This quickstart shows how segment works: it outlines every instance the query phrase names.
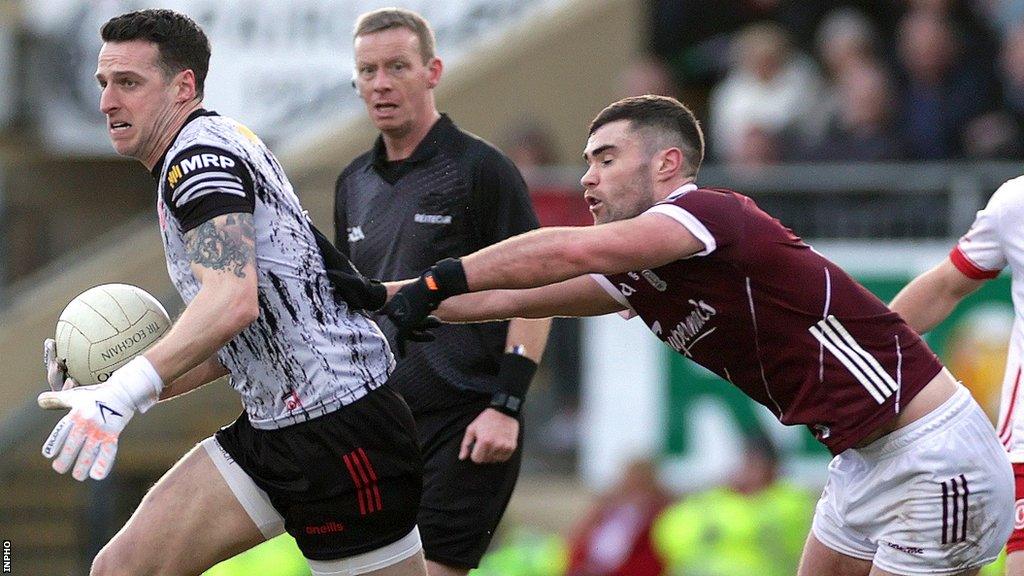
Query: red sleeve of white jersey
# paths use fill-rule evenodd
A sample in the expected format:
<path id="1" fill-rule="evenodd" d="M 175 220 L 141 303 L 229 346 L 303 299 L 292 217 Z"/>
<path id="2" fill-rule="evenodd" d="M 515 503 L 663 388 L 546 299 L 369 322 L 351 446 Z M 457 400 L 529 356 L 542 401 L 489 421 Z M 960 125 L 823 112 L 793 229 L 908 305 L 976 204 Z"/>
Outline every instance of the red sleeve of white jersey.
<path id="1" fill-rule="evenodd" d="M 985 269 L 972 262 L 969 257 L 965 254 L 960 245 L 956 245 L 952 250 L 949 255 L 951 261 L 957 269 L 967 277 L 976 280 L 985 280 L 994 278 L 999 275 L 1001 269 L 989 270 Z"/>
<path id="2" fill-rule="evenodd" d="M 1000 227 L 1003 195 L 1000 189 L 985 208 L 979 211 L 970 229 L 959 241 L 950 253 L 950 260 L 968 278 L 979 280 L 993 278 L 1007 265 Z"/>

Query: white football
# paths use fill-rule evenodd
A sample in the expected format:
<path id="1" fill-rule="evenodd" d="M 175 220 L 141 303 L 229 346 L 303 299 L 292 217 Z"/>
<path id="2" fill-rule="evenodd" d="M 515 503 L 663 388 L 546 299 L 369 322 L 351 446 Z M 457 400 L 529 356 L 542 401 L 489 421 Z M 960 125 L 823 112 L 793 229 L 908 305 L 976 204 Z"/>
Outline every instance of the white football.
<path id="1" fill-rule="evenodd" d="M 55 336 L 57 357 L 65 362 L 69 376 L 83 386 L 105 382 L 113 371 L 147 349 L 166 333 L 171 324 L 167 313 L 160 303 L 147 292 L 135 286 L 123 284 L 106 284 L 91 288 L 78 296 L 69 303 L 58 319 Z"/>

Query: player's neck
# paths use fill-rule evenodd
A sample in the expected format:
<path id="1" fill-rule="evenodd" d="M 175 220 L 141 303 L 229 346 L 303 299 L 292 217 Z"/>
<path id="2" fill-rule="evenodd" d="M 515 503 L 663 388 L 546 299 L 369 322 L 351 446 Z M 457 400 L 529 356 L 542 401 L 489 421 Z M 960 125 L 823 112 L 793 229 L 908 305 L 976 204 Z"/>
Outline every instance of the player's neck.
<path id="1" fill-rule="evenodd" d="M 410 157 L 440 117 L 440 113 L 433 108 L 427 122 L 423 122 L 413 126 L 410 130 L 400 133 L 382 133 L 384 143 L 388 161 L 394 161 L 403 160 Z"/>
<path id="2" fill-rule="evenodd" d="M 154 131 L 155 136 L 151 144 L 146 146 L 143 153 L 139 158 L 146 168 L 151 171 L 177 136 L 186 121 L 191 114 L 202 107 L 202 102 L 198 100 L 193 100 L 170 112 L 165 120 Z"/>
<path id="3" fill-rule="evenodd" d="M 686 177 L 655 184 L 654 202 L 659 202 L 665 199 L 683 186 L 696 183 L 694 177 Z"/>

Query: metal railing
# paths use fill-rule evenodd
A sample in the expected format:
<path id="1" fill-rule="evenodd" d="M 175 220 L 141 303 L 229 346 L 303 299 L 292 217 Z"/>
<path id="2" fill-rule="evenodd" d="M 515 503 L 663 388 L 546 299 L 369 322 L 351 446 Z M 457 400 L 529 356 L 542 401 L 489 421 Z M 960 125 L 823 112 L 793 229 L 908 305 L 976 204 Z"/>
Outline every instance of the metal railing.
<path id="1" fill-rule="evenodd" d="M 998 162 L 952 162 L 853 164 L 791 164 L 753 167 L 706 165 L 701 170 L 698 182 L 701 186 L 729 188 L 754 198 L 760 206 L 802 236 L 829 239 L 916 239 L 957 237 L 969 228 L 977 210 L 984 206 L 988 198 L 1004 181 L 1024 174 L 1024 163 L 1002 161 Z M 563 189 L 569 194 L 578 194 L 583 167 L 561 166 L 537 170 L 530 178 L 531 186 L 549 191 Z"/>

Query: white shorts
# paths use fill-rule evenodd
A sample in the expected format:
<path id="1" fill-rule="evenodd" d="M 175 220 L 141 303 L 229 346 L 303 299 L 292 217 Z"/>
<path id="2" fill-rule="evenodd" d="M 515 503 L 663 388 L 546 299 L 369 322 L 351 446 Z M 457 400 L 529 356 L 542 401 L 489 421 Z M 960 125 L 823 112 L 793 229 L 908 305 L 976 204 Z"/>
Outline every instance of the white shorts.
<path id="1" fill-rule="evenodd" d="M 812 527 L 813 534 L 824 545 L 843 554 L 873 562 L 875 566 L 892 573 L 910 575 L 951 575 L 987 564 L 996 558 L 1013 528 L 1014 478 L 1010 464 L 988 418 L 962 385 L 954 396 L 928 415 L 860 449 L 848 449 L 831 460 L 827 482 L 816 509 Z"/>
<path id="2" fill-rule="evenodd" d="M 284 520 L 280 513 L 273 507 L 266 493 L 255 484 L 252 480 L 219 444 L 214 436 L 200 442 L 239 502 L 265 538 L 270 539 L 285 532 Z M 306 559 L 314 576 L 356 576 L 391 566 L 411 557 L 422 549 L 418 528 L 414 527 L 410 533 L 397 541 L 372 551 L 336 560 L 322 561 Z"/>

